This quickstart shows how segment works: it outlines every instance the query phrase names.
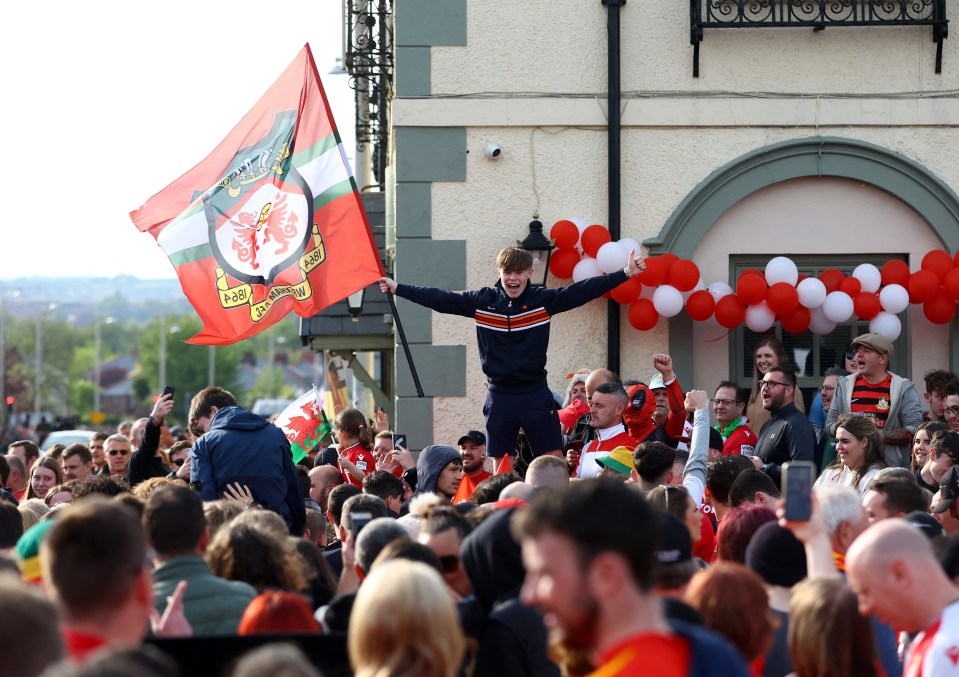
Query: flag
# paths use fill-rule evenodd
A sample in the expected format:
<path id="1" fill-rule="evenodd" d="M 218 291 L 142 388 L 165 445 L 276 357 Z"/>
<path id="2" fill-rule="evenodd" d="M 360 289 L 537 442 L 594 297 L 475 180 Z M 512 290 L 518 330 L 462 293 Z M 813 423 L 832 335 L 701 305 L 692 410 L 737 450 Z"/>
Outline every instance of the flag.
<path id="1" fill-rule="evenodd" d="M 185 294 L 203 322 L 203 329 L 187 343 L 220 345 L 238 342 L 278 322 L 292 310 L 307 318 L 375 282 L 383 273 L 382 264 L 308 44 L 301 53 L 219 146 L 204 160 L 129 215 L 138 229 L 152 234 L 174 266 Z"/>
<path id="2" fill-rule="evenodd" d="M 283 431 L 290 443 L 294 462 L 297 463 L 307 455 L 332 429 L 321 405 L 322 400 L 314 386 L 311 390 L 305 393 L 285 408 L 278 416 L 274 423 Z"/>

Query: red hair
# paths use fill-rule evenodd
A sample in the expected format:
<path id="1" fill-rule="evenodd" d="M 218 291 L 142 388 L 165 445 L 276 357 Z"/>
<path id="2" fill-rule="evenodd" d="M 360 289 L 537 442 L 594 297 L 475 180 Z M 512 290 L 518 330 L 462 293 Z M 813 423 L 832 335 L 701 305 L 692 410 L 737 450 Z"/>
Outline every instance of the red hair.
<path id="1" fill-rule="evenodd" d="M 321 633 L 321 627 L 315 619 L 309 604 L 301 594 L 283 591 L 273 590 L 259 594 L 250 602 L 241 619 L 238 630 L 239 635 L 279 633 Z"/>
<path id="2" fill-rule="evenodd" d="M 717 535 L 717 556 L 721 560 L 745 563 L 745 553 L 749 542 L 759 527 L 768 522 L 777 520 L 775 514 L 768 508 L 754 504 L 743 504 L 731 510 L 720 523 Z"/>

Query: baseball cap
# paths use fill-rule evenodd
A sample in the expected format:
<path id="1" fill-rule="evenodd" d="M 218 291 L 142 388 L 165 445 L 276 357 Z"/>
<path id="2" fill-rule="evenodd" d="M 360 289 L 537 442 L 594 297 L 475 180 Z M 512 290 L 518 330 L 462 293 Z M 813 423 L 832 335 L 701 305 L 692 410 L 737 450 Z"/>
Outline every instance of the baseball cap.
<path id="1" fill-rule="evenodd" d="M 876 333 L 867 333 L 854 338 L 851 344 L 854 349 L 858 346 L 862 346 L 870 349 L 882 355 L 892 355 L 893 351 L 893 344 L 888 338 Z"/>
<path id="2" fill-rule="evenodd" d="M 659 546 L 656 551 L 656 557 L 659 564 L 664 565 L 671 565 L 678 564 L 692 560 L 692 544 L 690 534 L 686 525 L 671 513 L 659 512 L 661 536 Z"/>
<path id="3" fill-rule="evenodd" d="M 658 389 L 662 389 L 666 387 L 661 373 L 657 372 L 653 376 L 650 381 L 648 387 L 652 390 Z"/>
<path id="4" fill-rule="evenodd" d="M 474 430 L 470 430 L 458 440 L 457 445 L 461 446 L 465 440 L 469 440 L 478 446 L 484 446 L 486 443 L 486 437 L 484 433 Z"/>
<path id="5" fill-rule="evenodd" d="M 589 413 L 590 409 L 588 405 L 580 400 L 575 400 L 567 407 L 557 411 L 561 424 L 567 428 L 573 428 L 576 424 L 577 420 L 582 416 Z"/>
<path id="6" fill-rule="evenodd" d="M 725 443 L 719 431 L 711 427 L 709 429 L 709 448 L 712 449 L 722 450 Z"/>
<path id="7" fill-rule="evenodd" d="M 628 447 L 617 447 L 610 452 L 608 456 L 601 456 L 595 461 L 605 468 L 608 468 L 628 477 L 637 467 L 633 464 L 633 450 Z"/>
<path id="8" fill-rule="evenodd" d="M 914 511 L 904 515 L 903 519 L 924 533 L 928 538 L 932 539 L 945 533 L 941 524 L 930 514 L 920 511 Z"/>
<path id="9" fill-rule="evenodd" d="M 949 509 L 959 495 L 959 467 L 953 466 L 940 478 L 940 499 L 931 513 L 938 514 L 943 513 Z"/>

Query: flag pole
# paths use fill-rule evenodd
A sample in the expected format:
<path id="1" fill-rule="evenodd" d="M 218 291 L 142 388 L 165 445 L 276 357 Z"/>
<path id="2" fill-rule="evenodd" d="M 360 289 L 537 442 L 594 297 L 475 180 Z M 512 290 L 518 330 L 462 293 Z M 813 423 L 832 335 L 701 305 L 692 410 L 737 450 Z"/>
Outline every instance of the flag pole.
<path id="1" fill-rule="evenodd" d="M 418 397 L 422 398 L 424 395 L 412 357 L 410 349 L 396 307 L 393 292 L 386 291 L 391 311 L 395 324 L 398 333 L 406 355 Z"/>

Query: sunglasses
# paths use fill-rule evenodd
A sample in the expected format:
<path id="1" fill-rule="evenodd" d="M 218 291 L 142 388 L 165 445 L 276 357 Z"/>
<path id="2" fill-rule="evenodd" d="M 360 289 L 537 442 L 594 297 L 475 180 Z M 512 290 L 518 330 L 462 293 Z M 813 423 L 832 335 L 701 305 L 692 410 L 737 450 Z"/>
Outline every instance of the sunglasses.
<path id="1" fill-rule="evenodd" d="M 180 458 L 176 459 L 173 459 L 173 463 L 177 466 L 182 466 L 184 463 L 186 459 L 184 458 Z"/>
<path id="2" fill-rule="evenodd" d="M 121 455 L 126 456 L 131 452 L 126 449 L 113 449 L 108 452 L 110 456 L 114 456 Z"/>
<path id="3" fill-rule="evenodd" d="M 440 560 L 444 573 L 451 574 L 457 571 L 460 560 L 459 556 L 455 555 L 440 556 Z"/>

